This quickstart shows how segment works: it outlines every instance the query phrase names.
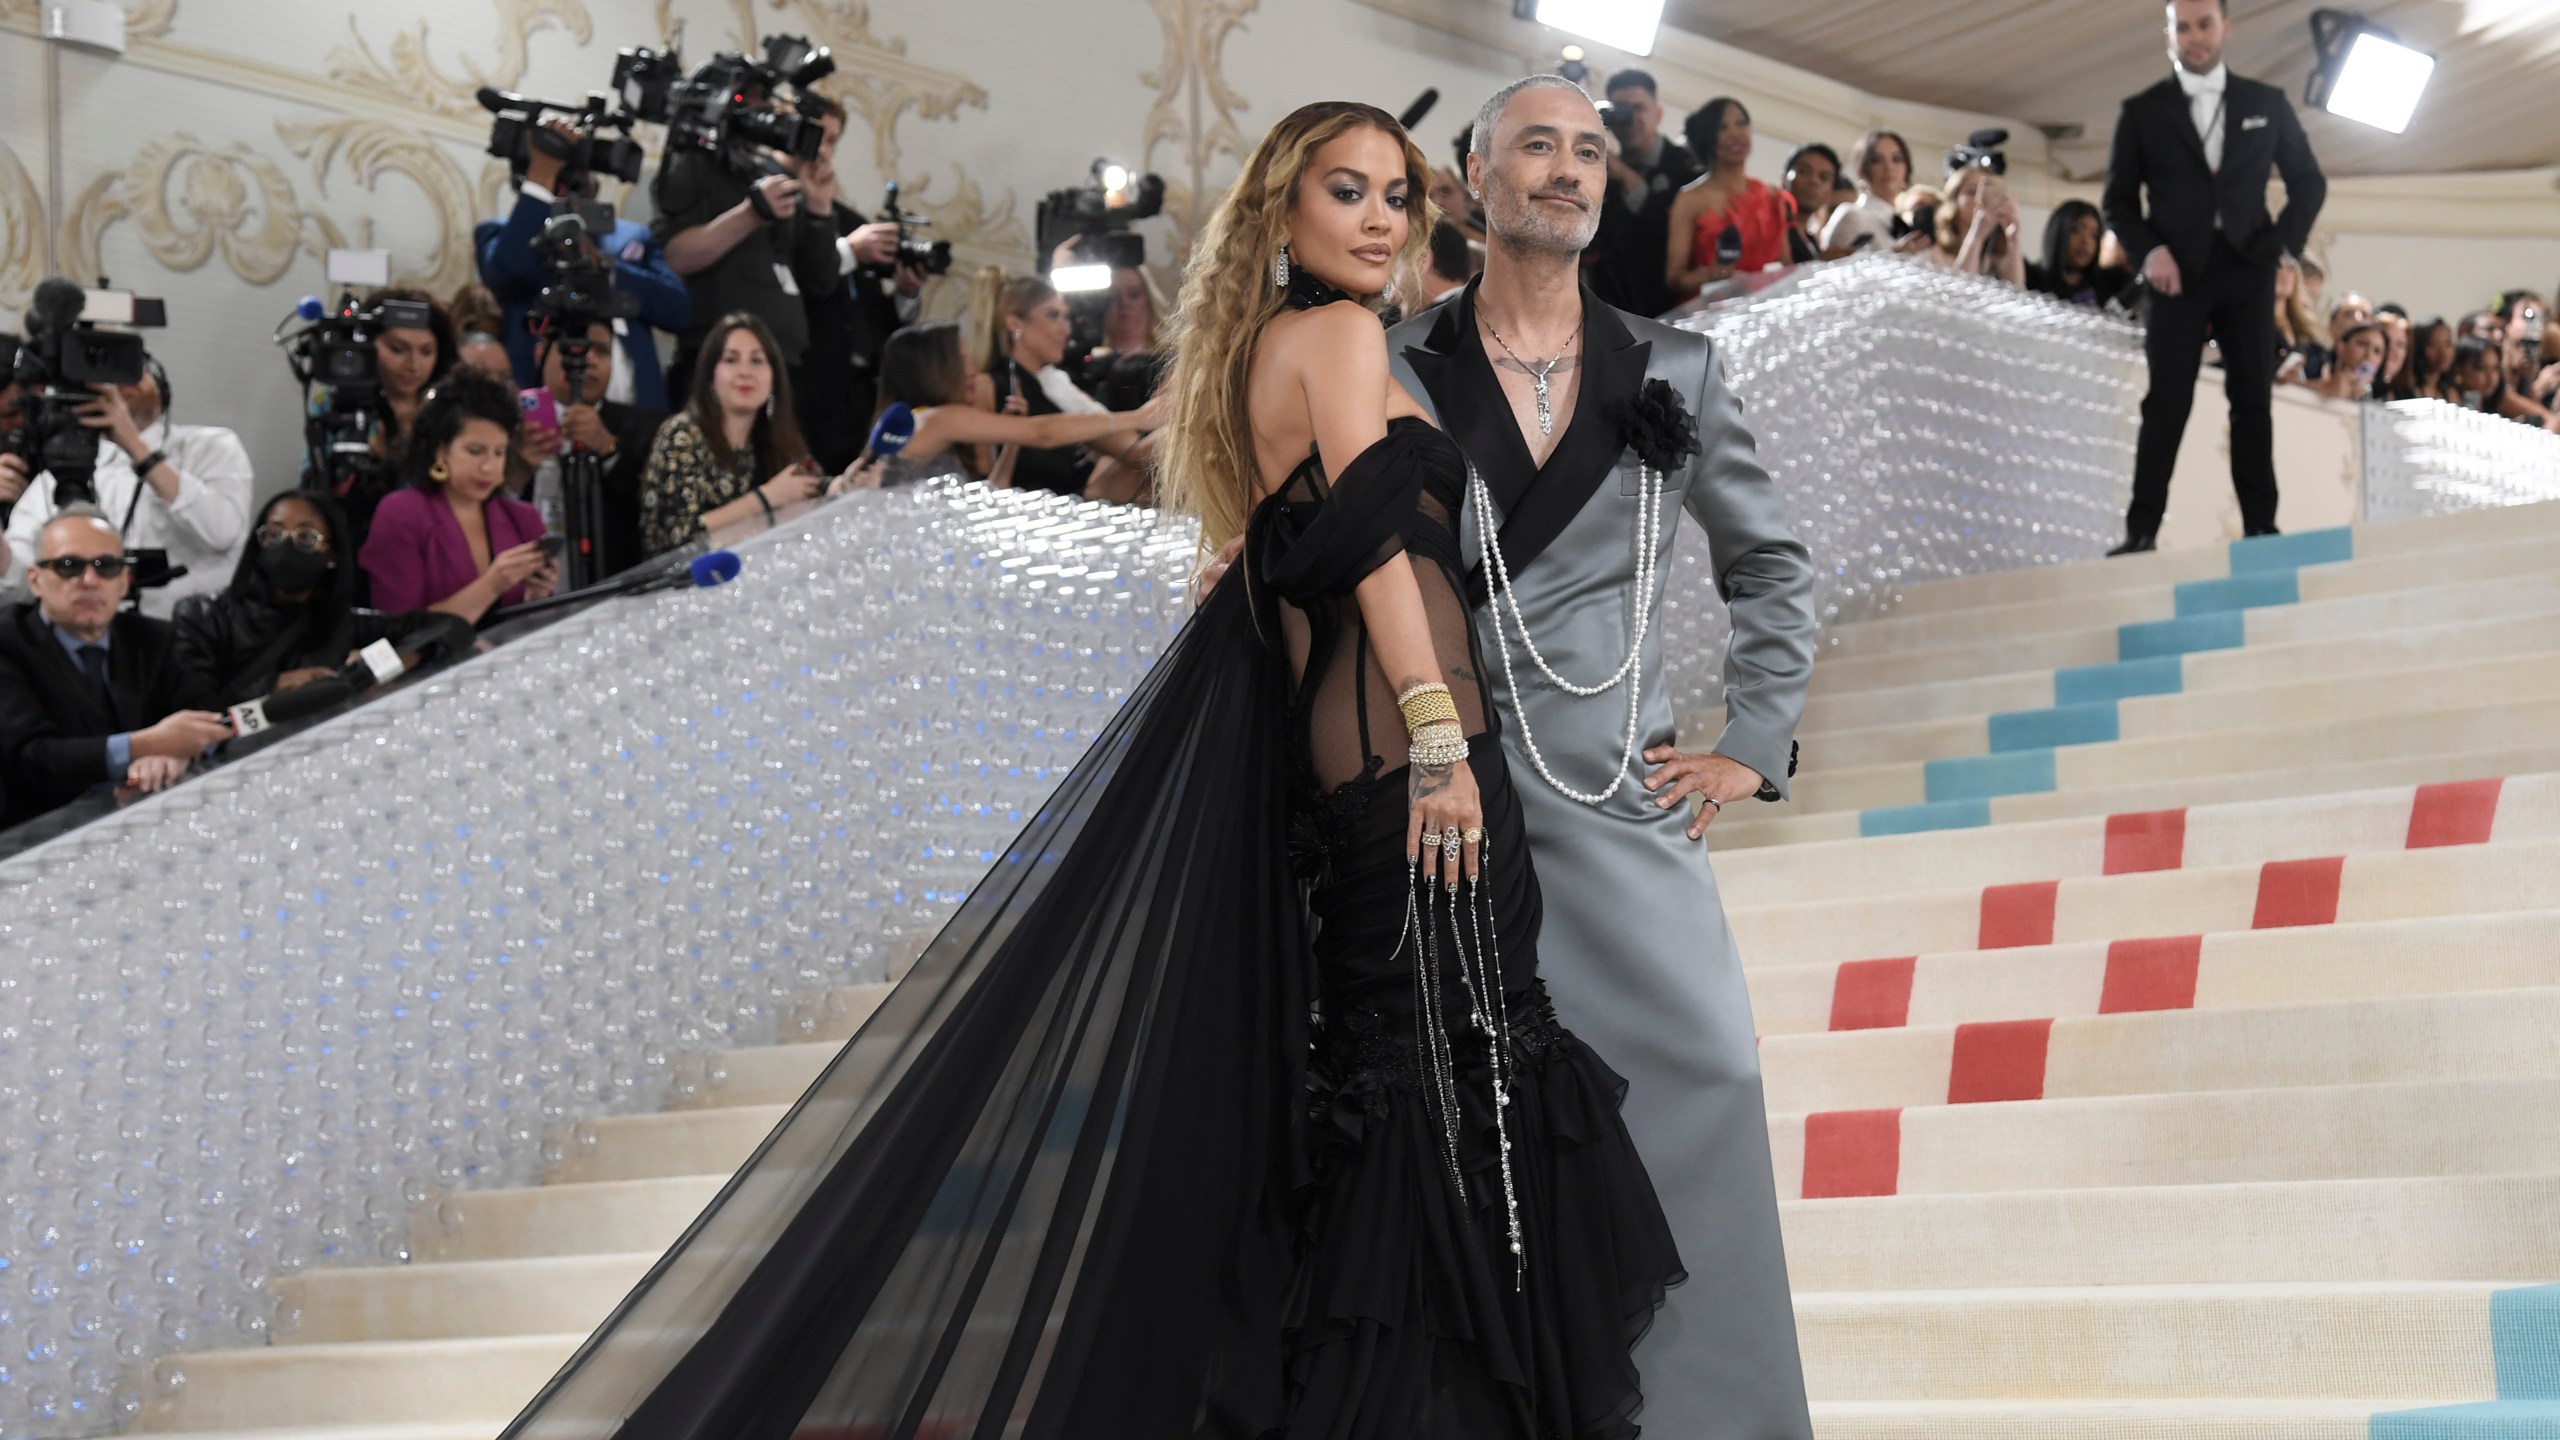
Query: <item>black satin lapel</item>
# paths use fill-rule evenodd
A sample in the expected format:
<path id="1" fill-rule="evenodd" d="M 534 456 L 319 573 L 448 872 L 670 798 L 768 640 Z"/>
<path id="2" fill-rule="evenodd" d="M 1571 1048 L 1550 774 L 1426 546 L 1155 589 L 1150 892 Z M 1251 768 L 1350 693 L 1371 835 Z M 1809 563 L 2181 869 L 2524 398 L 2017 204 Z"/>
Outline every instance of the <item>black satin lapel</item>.
<path id="1" fill-rule="evenodd" d="M 1516 507 L 1507 506 L 1499 540 L 1508 572 L 1517 576 L 1561 534 L 1616 469 L 1624 449 L 1624 413 L 1642 385 L 1650 354 L 1650 343 L 1633 340 L 1615 311 L 1585 290 L 1585 370 L 1568 430 Z M 1467 578 L 1470 603 L 1483 603 L 1486 584 L 1481 566 Z"/>
<path id="2" fill-rule="evenodd" d="M 1473 464 L 1506 515 L 1536 478 L 1536 467 L 1478 335 L 1473 313 L 1476 280 L 1455 302 L 1442 307 L 1441 318 L 1432 331 L 1429 348 L 1408 347 L 1405 356 L 1431 396 L 1441 427 Z"/>

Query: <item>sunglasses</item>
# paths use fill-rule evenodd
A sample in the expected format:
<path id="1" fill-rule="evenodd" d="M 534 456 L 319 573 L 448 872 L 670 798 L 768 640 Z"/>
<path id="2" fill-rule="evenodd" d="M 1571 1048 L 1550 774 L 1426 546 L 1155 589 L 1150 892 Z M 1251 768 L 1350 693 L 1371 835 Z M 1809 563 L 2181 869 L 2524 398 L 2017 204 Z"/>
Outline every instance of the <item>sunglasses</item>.
<path id="1" fill-rule="evenodd" d="M 308 527 L 289 529 L 274 524 L 258 528 L 254 535 L 255 542 L 263 546 L 290 542 L 296 549 L 309 553 L 316 553 L 328 547 L 329 536 L 320 529 Z"/>
<path id="2" fill-rule="evenodd" d="M 113 554 L 89 557 L 65 556 L 35 562 L 38 568 L 46 569 L 65 581 L 75 581 L 84 569 L 92 570 L 102 579 L 114 579 L 125 572 L 128 562 L 122 554 Z"/>

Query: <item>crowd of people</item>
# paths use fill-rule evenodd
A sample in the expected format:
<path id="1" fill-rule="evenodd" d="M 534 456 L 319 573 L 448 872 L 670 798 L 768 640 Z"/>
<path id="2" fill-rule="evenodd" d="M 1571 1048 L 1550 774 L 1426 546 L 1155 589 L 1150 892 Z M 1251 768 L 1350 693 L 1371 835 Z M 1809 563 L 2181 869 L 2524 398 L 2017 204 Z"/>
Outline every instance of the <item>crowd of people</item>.
<path id="1" fill-rule="evenodd" d="M 173 421 L 170 375 L 155 361 L 138 384 L 101 387 L 80 418 L 99 433 L 93 501 L 64 505 L 23 453 L 0 453 L 9 571 L 28 594 L 0 642 L 0 823 L 23 820 L 99 783 L 157 789 L 214 742 L 220 710 L 336 674 L 362 645 L 482 625 L 564 588 L 573 538 L 601 577 L 833 493 L 948 477 L 1145 504 L 1153 498 L 1168 309 L 1145 269 L 1115 269 L 1108 290 L 1066 297 L 1045 276 L 1075 250 L 1071 240 L 1031 273 L 988 268 L 971 279 L 965 323 L 921 321 L 926 270 L 890 224 L 846 204 L 833 166 L 842 110 L 802 101 L 823 135 L 814 156 L 773 155 L 753 174 L 706 150 L 672 151 L 651 183 L 653 221 L 619 220 L 578 242 L 609 274 L 625 313 L 570 335 L 543 316 L 545 228 L 595 189 L 556 153 L 529 146 L 509 211 L 476 229 L 477 279 L 445 297 L 397 286 L 367 299 L 402 303 L 371 340 L 379 397 L 366 464 L 351 482 L 308 456 L 300 487 L 259 504 L 247 450 L 229 428 Z M 1774 185 L 1750 176 L 1754 118 L 1739 99 L 1714 97 L 1674 124 L 1652 75 L 1629 68 L 1605 81 L 1608 188 L 1582 274 L 1599 297 L 1647 316 L 1732 292 L 1751 273 L 1879 251 L 2093 307 L 2139 305 L 2144 288 L 2098 205 L 2066 199 L 2031 245 L 2000 165 L 1968 152 L 1930 179 L 1903 135 L 1871 129 L 1843 153 L 1819 141 L 1794 148 Z M 2560 430 L 2560 341 L 2541 294 L 2512 289 L 2473 314 L 2424 320 L 2350 292 L 2328 302 L 2319 265 L 2285 259 L 2273 316 L 2279 379 L 2342 400 L 2429 398 Z M 1483 225 L 1463 177 L 1437 170 L 1429 193 L 1443 216 L 1399 293 L 1408 314 L 1450 298 L 1482 267 Z M 595 533 L 570 536 L 569 456 L 599 477 Z M 895 404 L 913 416 L 903 448 L 873 453 L 872 422 Z M 0 389 L 0 433 L 16 429 L 14 389 Z M 166 558 L 171 580 L 134 563 L 145 554 Z"/>

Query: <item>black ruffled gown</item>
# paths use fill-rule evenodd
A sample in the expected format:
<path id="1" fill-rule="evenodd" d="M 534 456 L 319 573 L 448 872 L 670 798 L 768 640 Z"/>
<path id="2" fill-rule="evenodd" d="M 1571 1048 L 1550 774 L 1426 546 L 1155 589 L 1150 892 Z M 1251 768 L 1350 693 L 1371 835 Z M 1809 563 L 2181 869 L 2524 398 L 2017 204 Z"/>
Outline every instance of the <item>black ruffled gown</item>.
<path id="1" fill-rule="evenodd" d="M 1452 444 L 1421 421 L 1401 421 L 1328 484 L 1312 461 L 1255 514 L 1243 583 L 1223 584 L 896 990 L 686 1234 L 507 1431 L 508 1440 L 1177 1440 L 1576 1440 L 1634 1435 L 1639 1396 L 1629 1349 L 1681 1267 L 1645 1172 L 1616 1112 L 1624 1083 L 1555 1021 L 1536 976 L 1537 889 L 1457 584 L 1455 528 L 1462 465 Z M 1488 876 L 1481 888 L 1428 898 L 1427 943 L 1404 860 L 1403 728 L 1363 636 L 1351 587 L 1399 549 L 1413 558 L 1486 807 Z M 1499 1046 L 1469 1018 L 1494 993 Z"/>

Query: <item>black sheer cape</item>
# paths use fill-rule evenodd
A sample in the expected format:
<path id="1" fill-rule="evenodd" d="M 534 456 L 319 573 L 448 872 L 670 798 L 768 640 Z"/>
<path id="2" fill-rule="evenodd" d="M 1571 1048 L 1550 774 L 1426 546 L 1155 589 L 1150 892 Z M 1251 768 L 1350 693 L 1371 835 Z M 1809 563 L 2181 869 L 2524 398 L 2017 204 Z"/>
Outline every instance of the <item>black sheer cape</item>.
<path id="1" fill-rule="evenodd" d="M 775 1440 L 796 1434 L 865 1439 L 1259 1436 L 1282 1422 L 1293 1193 L 1301 1188 L 1310 970 L 1302 899 L 1287 862 L 1289 674 L 1256 637 L 1242 584 L 1225 585 L 1203 604 L 1100 738 L 866 1025 L 693 1226 L 506 1432 L 506 1440 Z"/>

